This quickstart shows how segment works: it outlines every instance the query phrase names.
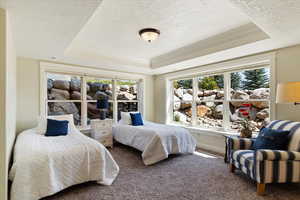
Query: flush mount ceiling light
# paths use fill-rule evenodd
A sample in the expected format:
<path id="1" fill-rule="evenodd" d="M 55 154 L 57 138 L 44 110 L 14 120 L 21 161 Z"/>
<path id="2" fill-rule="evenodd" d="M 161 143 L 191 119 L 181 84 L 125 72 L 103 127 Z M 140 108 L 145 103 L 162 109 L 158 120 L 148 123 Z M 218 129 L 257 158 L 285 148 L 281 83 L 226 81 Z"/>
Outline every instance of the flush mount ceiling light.
<path id="1" fill-rule="evenodd" d="M 139 33 L 140 37 L 144 40 L 149 42 L 150 43 L 158 38 L 160 34 L 160 31 L 156 29 L 152 28 L 146 28 L 139 31 Z"/>

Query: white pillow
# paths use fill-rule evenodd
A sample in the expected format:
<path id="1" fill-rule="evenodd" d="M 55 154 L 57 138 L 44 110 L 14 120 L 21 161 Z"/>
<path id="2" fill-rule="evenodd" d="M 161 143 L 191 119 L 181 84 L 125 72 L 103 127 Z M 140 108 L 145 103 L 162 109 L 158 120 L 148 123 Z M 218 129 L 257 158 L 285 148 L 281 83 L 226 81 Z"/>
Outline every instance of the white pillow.
<path id="1" fill-rule="evenodd" d="M 36 131 L 39 135 L 40 134 L 44 135 L 46 131 L 47 127 L 47 119 L 59 120 L 60 121 L 65 120 L 69 122 L 68 125 L 68 134 L 72 132 L 72 129 L 76 128 L 74 124 L 74 122 L 73 115 L 71 114 L 67 115 L 63 115 L 47 116 L 48 117 L 40 116 L 38 118 L 38 126 L 36 127 Z"/>
<path id="2" fill-rule="evenodd" d="M 121 124 L 127 125 L 131 125 L 132 123 L 132 122 L 131 118 L 130 113 L 140 113 L 138 112 L 121 112 L 121 120 L 118 122 Z"/>

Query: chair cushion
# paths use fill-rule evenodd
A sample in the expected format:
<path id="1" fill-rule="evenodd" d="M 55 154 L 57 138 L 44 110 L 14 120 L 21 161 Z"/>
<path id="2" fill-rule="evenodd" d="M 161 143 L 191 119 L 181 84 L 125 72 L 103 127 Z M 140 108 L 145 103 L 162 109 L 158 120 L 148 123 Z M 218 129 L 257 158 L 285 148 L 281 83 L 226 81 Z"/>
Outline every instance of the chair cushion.
<path id="1" fill-rule="evenodd" d="M 281 150 L 286 150 L 288 145 L 289 137 L 288 137 L 290 132 L 288 131 L 278 130 L 267 128 L 262 128 L 259 133 L 258 137 L 256 139 L 253 144 L 253 149 L 255 150 L 262 149 Z"/>

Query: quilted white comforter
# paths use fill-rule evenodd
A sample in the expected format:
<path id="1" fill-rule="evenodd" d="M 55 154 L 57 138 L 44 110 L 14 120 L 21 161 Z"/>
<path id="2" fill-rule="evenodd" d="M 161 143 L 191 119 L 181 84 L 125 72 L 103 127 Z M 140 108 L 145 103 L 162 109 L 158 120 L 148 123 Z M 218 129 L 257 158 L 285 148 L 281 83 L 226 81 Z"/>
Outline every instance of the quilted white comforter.
<path id="1" fill-rule="evenodd" d="M 66 136 L 51 137 L 47 137 L 43 135 L 37 134 L 35 129 L 30 129 L 22 133 L 18 136 L 14 151 L 14 160 L 12 168 L 9 173 L 9 177 L 12 182 L 11 193 L 11 200 L 36 200 L 53 194 L 70 186 L 88 181 L 97 181 L 97 183 L 105 185 L 110 185 L 118 175 L 119 168 L 109 152 L 103 145 L 79 132 L 77 129 L 73 129 L 71 133 Z"/>
<path id="2" fill-rule="evenodd" d="M 150 165 L 158 162 L 169 157 L 167 156 L 171 154 L 188 153 L 193 153 L 195 149 L 196 145 L 196 141 L 187 129 L 181 127 L 166 125 L 155 123 L 149 122 L 145 122 L 145 126 L 137 126 L 118 124 L 113 127 L 113 131 L 114 139 L 119 142 L 126 145 L 130 146 L 142 151 L 142 155 L 143 161 L 145 165 Z"/>

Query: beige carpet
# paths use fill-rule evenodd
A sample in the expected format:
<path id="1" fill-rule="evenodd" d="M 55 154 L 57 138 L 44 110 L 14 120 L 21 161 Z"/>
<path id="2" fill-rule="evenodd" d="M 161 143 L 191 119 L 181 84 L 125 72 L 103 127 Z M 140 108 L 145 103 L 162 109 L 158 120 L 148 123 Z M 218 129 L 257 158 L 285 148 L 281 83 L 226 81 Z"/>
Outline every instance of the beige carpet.
<path id="1" fill-rule="evenodd" d="M 141 155 L 138 151 L 122 145 L 117 145 L 111 152 L 116 161 L 120 167 L 120 174 L 112 186 L 104 186 L 98 185 L 92 182 L 71 187 L 53 196 L 46 198 L 48 200 L 148 200 L 156 200 L 160 199 L 167 200 L 221 200 L 225 199 L 232 200 L 271 200 L 295 200 L 300 199 L 300 184 L 272 184 L 267 187 L 267 195 L 263 197 L 256 196 L 256 187 L 255 183 L 242 174 L 238 172 L 231 174 L 221 158 L 206 158 L 199 155 L 195 155 L 173 156 L 166 160 L 152 166 L 144 166 L 141 160 Z"/>

